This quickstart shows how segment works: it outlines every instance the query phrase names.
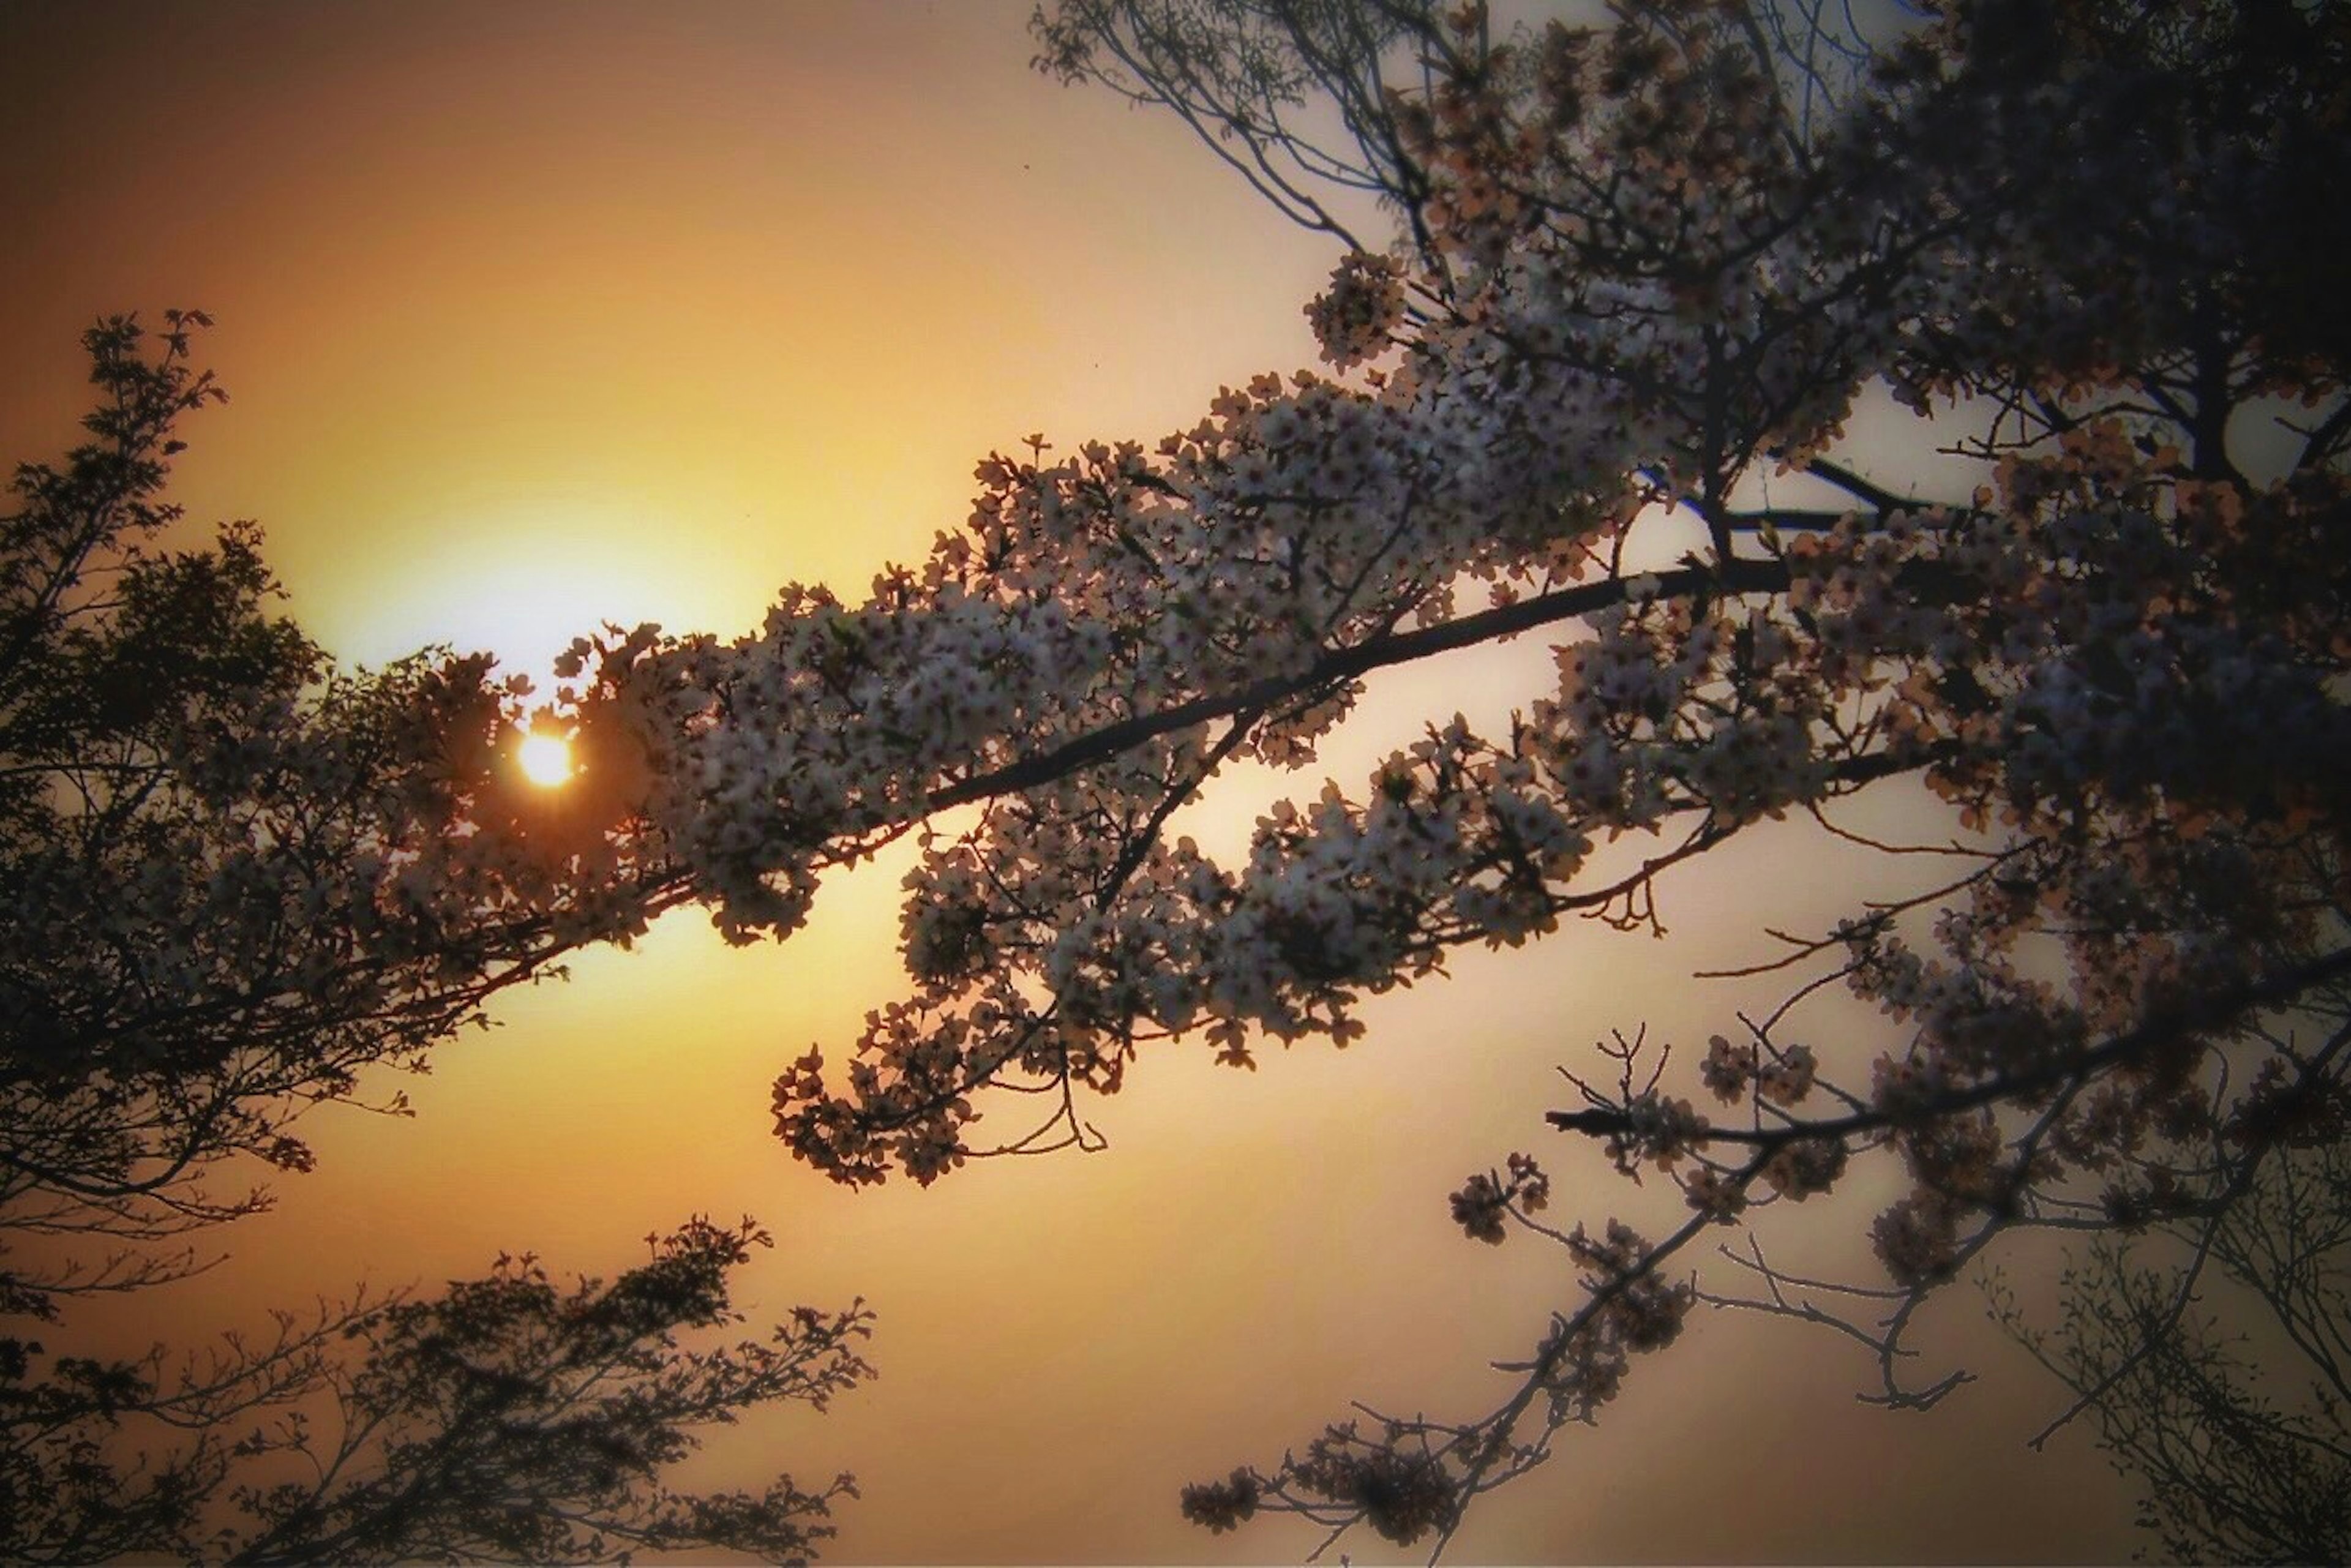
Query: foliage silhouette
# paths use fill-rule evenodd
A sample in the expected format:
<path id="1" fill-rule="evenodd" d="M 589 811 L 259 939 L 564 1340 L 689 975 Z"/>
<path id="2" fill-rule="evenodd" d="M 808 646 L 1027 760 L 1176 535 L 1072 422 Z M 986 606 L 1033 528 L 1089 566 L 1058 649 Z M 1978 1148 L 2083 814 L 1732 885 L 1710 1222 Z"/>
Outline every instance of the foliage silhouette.
<path id="1" fill-rule="evenodd" d="M 2142 1485 L 2141 1525 L 2156 1532 L 2165 1552 L 2179 1561 L 2335 1563 L 2351 1554 L 2351 1151 L 2339 1126 L 2321 1126 L 2294 1136 L 2274 1158 L 2244 1169 L 2245 1188 L 2210 1216 L 2162 1221 L 2153 1240 L 2103 1236 L 2066 1271 L 2054 1322 L 2040 1324 L 2005 1282 L 1995 1288 L 1995 1307 L 2003 1326 L 2077 1395 L 2063 1420 L 2089 1412 L 2114 1466 Z"/>
<path id="2" fill-rule="evenodd" d="M 766 1340 L 681 1349 L 680 1332 L 719 1330 L 742 1321 L 728 1302 L 727 1276 L 766 1236 L 747 1222 L 730 1230 L 698 1219 L 653 1243 L 652 1260 L 611 1281 L 559 1289 L 531 1256 L 501 1258 L 488 1278 L 453 1283 L 444 1296 L 323 1308 L 313 1321 L 281 1315 L 266 1346 L 232 1340 L 207 1363 L 166 1375 L 158 1354 L 141 1364 L 58 1358 L 48 1379 L 28 1383 L 24 1355 L 0 1368 L 0 1495 L 8 1502 L 5 1543 L 12 1562 L 84 1562 L 138 1552 L 229 1563 L 609 1561 L 640 1549 L 744 1552 L 766 1562 L 804 1562 L 832 1533 L 830 1504 L 855 1490 L 846 1474 L 810 1492 L 780 1477 L 764 1492 L 679 1493 L 664 1485 L 661 1473 L 700 1444 L 700 1431 L 779 1399 L 818 1407 L 872 1373 L 856 1348 L 871 1323 L 862 1306 L 831 1316 L 804 1309 Z M 121 1460 L 119 1437 L 163 1429 L 189 1434 L 169 1448 Z"/>
<path id="3" fill-rule="evenodd" d="M 422 655 L 373 676 L 340 675 L 291 624 L 265 612 L 272 585 L 250 526 L 230 526 L 208 549 L 159 549 L 178 512 L 160 499 L 178 419 L 220 395 L 188 360 L 201 315 L 173 312 L 152 356 L 132 319 L 108 320 L 86 335 L 100 403 L 66 465 L 17 471 L 19 510 L 0 523 L 0 1557 L 40 1563 L 148 1552 L 229 1561 L 580 1560 L 640 1546 L 739 1548 L 778 1561 L 808 1556 L 848 1478 L 810 1493 L 782 1479 L 765 1496 L 677 1494 L 659 1479 L 706 1427 L 772 1400 L 823 1404 L 871 1371 L 857 1352 L 871 1315 L 800 1312 L 768 1342 L 682 1349 L 676 1335 L 733 1323 L 726 1281 L 764 1233 L 689 1223 L 620 1280 L 564 1293 L 528 1258 L 434 1299 L 362 1300 L 279 1318 L 266 1343 L 232 1339 L 180 1364 L 49 1354 L 44 1344 L 76 1296 L 154 1288 L 207 1266 L 201 1234 L 266 1207 L 265 1192 L 216 1193 L 205 1178 L 239 1160 L 301 1172 L 313 1159 L 288 1127 L 308 1105 L 352 1099 L 368 1067 L 407 1066 L 588 934 L 624 938 L 661 901 L 559 897 L 547 839 L 579 831 L 560 817 L 526 816 L 502 756 L 516 695 L 487 686 L 488 660 Z M 454 835 L 460 814 L 501 823 L 495 843 Z"/>

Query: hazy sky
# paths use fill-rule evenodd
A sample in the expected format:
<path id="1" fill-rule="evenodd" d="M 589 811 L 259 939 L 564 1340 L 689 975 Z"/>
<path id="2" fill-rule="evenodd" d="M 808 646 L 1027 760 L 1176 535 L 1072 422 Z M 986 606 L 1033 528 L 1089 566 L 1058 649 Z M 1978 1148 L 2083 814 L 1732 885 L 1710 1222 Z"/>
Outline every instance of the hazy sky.
<path id="1" fill-rule="evenodd" d="M 176 492 L 195 518 L 259 517 L 298 618 L 345 659 L 376 663 L 436 639 L 496 649 L 524 669 L 604 619 L 738 633 L 788 578 L 846 593 L 964 517 L 976 459 L 1036 431 L 1064 444 L 1188 426 L 1219 384 L 1311 361 L 1301 308 L 1333 257 L 1228 178 L 1176 125 L 1030 73 L 1026 0 L 915 4 L 0 4 L 0 456 L 53 456 L 81 405 L 77 332 L 100 312 L 199 305 L 220 319 L 204 344 L 235 401 L 193 421 Z M 858 1472 L 832 1561 L 1278 1561 L 1301 1557 L 1318 1534 L 1270 1521 L 1215 1539 L 1177 1519 L 1177 1488 L 1305 1441 L 1350 1402 L 1468 1416 L 1508 1391 L 1483 1364 L 1523 1352 L 1573 1287 L 1562 1253 L 1463 1239 L 1445 1203 L 1465 1175 L 1529 1148 L 1552 1166 L 1565 1218 L 1661 1211 L 1541 1124 L 1558 1080 L 1612 1026 L 1701 1042 L 1742 997 L 1690 971 L 1758 954 L 1760 923 L 1831 917 L 1855 887 L 1791 832 L 1668 885 L 1667 943 L 1581 928 L 1381 1001 L 1365 1043 L 1273 1052 L 1253 1076 L 1214 1068 L 1200 1046 L 1155 1051 L 1095 1113 L 1108 1153 L 973 1166 L 933 1188 L 847 1194 L 808 1174 L 769 1136 L 768 1082 L 813 1041 L 838 1051 L 903 983 L 893 946 L 902 854 L 829 885 L 811 926 L 787 945 L 727 950 L 689 910 L 632 952 L 585 955 L 569 983 L 508 997 L 411 1092 L 416 1120 L 320 1114 L 319 1174 L 283 1181 L 280 1208 L 230 1233 L 222 1270 L 83 1318 L 118 1336 L 188 1338 L 351 1286 L 479 1274 L 501 1249 L 537 1249 L 557 1270 L 611 1274 L 689 1213 L 758 1214 L 779 1239 L 743 1276 L 752 1317 L 862 1294 L 881 1312 L 878 1381 L 820 1418 L 793 1408 L 726 1435 L 695 1471 L 711 1484 Z M 1825 1334 L 1709 1316 L 1539 1475 L 1486 1500 L 1456 1542 L 1456 1561 L 2043 1560 L 2126 1555 L 2128 1500 L 2077 1431 L 2038 1458 L 2022 1441 L 2058 1402 L 1960 1289 L 1938 1311 L 1946 1342 L 1986 1376 L 1925 1417 L 1857 1407 L 1868 1365 Z M 1395 674 L 1325 766 L 1353 783 L 1382 747 L 1473 695 L 1497 714 L 1549 663 L 1537 642 Z M 1852 1233 L 1889 1190 L 1883 1172 L 1807 1224 Z M 1241 779 L 1196 812 L 1201 837 L 1247 829 Z M 1395 1554 L 1368 1534 L 1347 1544 L 1360 1563 Z"/>

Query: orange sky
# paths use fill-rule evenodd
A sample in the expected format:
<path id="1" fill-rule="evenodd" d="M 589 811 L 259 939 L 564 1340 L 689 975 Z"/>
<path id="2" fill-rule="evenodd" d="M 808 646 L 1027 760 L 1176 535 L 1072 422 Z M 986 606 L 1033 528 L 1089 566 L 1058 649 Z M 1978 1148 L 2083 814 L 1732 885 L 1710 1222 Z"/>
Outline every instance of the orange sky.
<path id="1" fill-rule="evenodd" d="M 1332 258 L 1226 176 L 1176 125 L 1029 73 L 1025 0 L 911 5 L 243 4 L 0 5 L 1 453 L 52 456 L 80 408 L 76 332 L 99 312 L 196 304 L 220 319 L 205 348 L 235 401 L 192 423 L 176 493 L 196 517 L 258 517 L 298 619 L 345 659 L 376 663 L 435 639 L 496 649 L 525 669 L 603 618 L 740 632 L 788 577 L 844 591 L 962 519 L 977 456 L 1021 438 L 1150 437 L 1194 420 L 1217 384 L 1311 360 L 1301 307 Z M 1214 1539 L 1176 1518 L 1176 1488 L 1306 1439 L 1351 1400 L 1466 1416 L 1507 1391 L 1482 1363 L 1522 1351 L 1572 1288 L 1563 1254 L 1470 1244 L 1447 1218 L 1446 1193 L 1517 1147 L 1544 1154 L 1572 1218 L 1656 1207 L 1541 1127 L 1563 1062 L 1612 1026 L 1701 1040 L 1741 998 L 1689 971 L 1755 953 L 1751 897 L 1831 915 L 1853 889 L 1788 832 L 1669 886 L 1673 943 L 1577 929 L 1520 954 L 1464 956 L 1454 977 L 1367 1009 L 1371 1039 L 1342 1054 L 1310 1044 L 1238 1075 L 1181 1046 L 1149 1059 L 1098 1115 L 1108 1154 L 975 1166 L 934 1189 L 848 1195 L 808 1175 L 768 1136 L 768 1082 L 813 1040 L 837 1051 L 901 982 L 892 945 L 902 855 L 839 881 L 789 945 L 728 950 L 688 911 L 633 952 L 585 955 L 569 983 L 505 998 L 497 1031 L 449 1047 L 407 1121 L 323 1113 L 310 1124 L 324 1166 L 227 1239 L 228 1267 L 88 1322 L 177 1339 L 350 1286 L 478 1274 L 500 1249 L 536 1249 L 559 1269 L 610 1273 L 689 1212 L 758 1214 L 782 1243 L 746 1273 L 752 1315 L 864 1294 L 880 1311 L 879 1381 L 820 1419 L 793 1409 L 727 1437 L 700 1473 L 749 1485 L 778 1465 L 861 1475 L 832 1561 L 1270 1561 L 1301 1557 L 1318 1536 L 1272 1521 Z M 1963 1290 L 1941 1306 L 1953 1340 L 1991 1375 L 1928 1417 L 1889 1417 L 1851 1401 L 1868 1368 L 1825 1336 L 1708 1317 L 1543 1473 L 1485 1501 L 1455 1543 L 1458 1561 L 2050 1559 L 2125 1555 L 2128 1500 L 2077 1434 L 2041 1458 L 2022 1445 L 2054 1400 L 2020 1355 L 1975 1329 L 1980 1301 Z M 1497 714 L 1549 661 L 1533 642 L 1443 668 L 1396 671 L 1327 765 L 1343 779 L 1468 691 Z M 1249 810 L 1229 789 L 1202 815 Z"/>

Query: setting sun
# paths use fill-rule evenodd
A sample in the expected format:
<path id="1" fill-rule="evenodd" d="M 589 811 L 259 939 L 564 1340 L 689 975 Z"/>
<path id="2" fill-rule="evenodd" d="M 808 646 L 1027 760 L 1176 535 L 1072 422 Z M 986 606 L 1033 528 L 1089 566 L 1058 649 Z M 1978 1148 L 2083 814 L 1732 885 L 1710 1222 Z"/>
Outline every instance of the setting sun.
<path id="1" fill-rule="evenodd" d="M 544 787 L 556 787 L 567 782 L 572 775 L 573 766 L 569 744 L 562 737 L 551 734 L 528 733 L 522 739 L 517 752 L 517 759 L 525 776 L 533 783 Z"/>

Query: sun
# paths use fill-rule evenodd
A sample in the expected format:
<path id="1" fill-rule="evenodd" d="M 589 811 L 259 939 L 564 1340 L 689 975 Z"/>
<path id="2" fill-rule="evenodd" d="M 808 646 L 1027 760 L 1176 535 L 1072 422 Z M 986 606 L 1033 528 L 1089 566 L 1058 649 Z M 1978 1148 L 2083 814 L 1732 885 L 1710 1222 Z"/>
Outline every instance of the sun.
<path id="1" fill-rule="evenodd" d="M 563 738 L 552 734 L 527 733 L 517 749 L 517 760 L 525 777 L 538 786 L 551 788 L 564 784 L 572 777 L 573 769 L 570 745 Z"/>

